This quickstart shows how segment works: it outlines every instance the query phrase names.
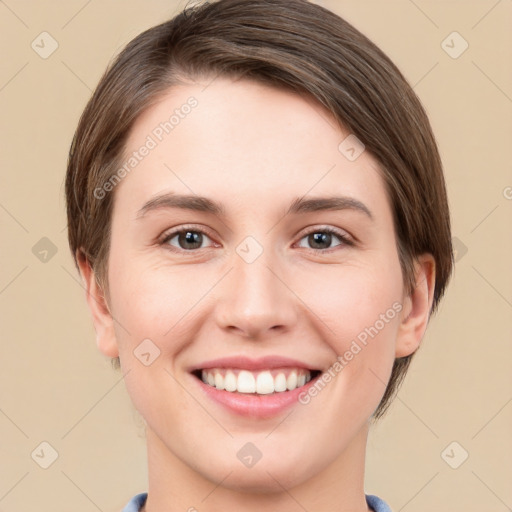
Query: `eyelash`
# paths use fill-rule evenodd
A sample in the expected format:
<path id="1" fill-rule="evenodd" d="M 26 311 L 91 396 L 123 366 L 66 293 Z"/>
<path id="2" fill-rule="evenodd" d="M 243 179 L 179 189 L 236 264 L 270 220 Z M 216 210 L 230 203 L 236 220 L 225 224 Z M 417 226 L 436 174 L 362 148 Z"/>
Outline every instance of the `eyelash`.
<path id="1" fill-rule="evenodd" d="M 306 248 L 306 249 L 315 253 L 330 253 L 337 247 L 342 245 L 351 246 L 355 245 L 353 241 L 348 236 L 334 228 L 328 227 L 321 227 L 319 228 L 315 228 L 303 234 L 299 240 L 299 241 L 314 233 L 326 233 L 338 237 L 341 243 L 328 249 L 322 249 Z M 192 253 L 204 248 L 193 249 L 189 250 L 177 248 L 167 243 L 177 235 L 187 232 L 201 233 L 211 239 L 214 238 L 206 230 L 198 228 L 194 226 L 184 226 L 179 229 L 164 234 L 159 242 L 160 245 L 165 245 L 170 250 L 174 252 L 188 253 Z"/>

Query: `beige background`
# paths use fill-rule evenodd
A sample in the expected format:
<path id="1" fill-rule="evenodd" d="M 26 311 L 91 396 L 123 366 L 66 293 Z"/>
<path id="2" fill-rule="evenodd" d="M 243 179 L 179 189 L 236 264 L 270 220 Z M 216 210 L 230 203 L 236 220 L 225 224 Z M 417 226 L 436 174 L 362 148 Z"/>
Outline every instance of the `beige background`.
<path id="1" fill-rule="evenodd" d="M 147 490 L 145 446 L 140 422 L 124 389 L 121 374 L 112 371 L 109 360 L 96 350 L 92 325 L 82 289 L 67 246 L 63 186 L 67 153 L 80 113 L 111 57 L 137 33 L 174 15 L 180 3 L 169 0 L 54 1 L 0 0 L 0 37 L 3 54 L 0 70 L 2 185 L 0 192 L 1 253 L 0 300 L 2 341 L 0 347 L 0 511 L 9 512 L 40 510 L 59 512 L 119 511 L 134 493 Z M 512 0 L 445 1 L 417 0 L 373 1 L 326 0 L 320 3 L 335 10 L 381 46 L 403 71 L 426 106 L 437 137 L 445 166 L 455 241 L 458 252 L 455 275 L 438 315 L 432 320 L 423 345 L 390 412 L 371 433 L 368 448 L 366 491 L 384 497 L 395 512 L 466 511 L 504 512 L 512 508 L 512 335 L 512 171 Z M 455 60 L 443 50 L 442 41 L 455 30 L 470 44 L 467 50 Z M 58 49 L 45 60 L 30 45 L 45 30 L 58 42 Z M 37 455 L 44 440 L 58 452 L 58 458 L 47 470 L 40 467 Z M 58 252 L 41 261 L 46 236 Z M 447 43 L 459 50 L 463 42 L 452 37 Z M 460 463 L 466 450 L 470 457 L 457 469 L 448 466 Z"/>

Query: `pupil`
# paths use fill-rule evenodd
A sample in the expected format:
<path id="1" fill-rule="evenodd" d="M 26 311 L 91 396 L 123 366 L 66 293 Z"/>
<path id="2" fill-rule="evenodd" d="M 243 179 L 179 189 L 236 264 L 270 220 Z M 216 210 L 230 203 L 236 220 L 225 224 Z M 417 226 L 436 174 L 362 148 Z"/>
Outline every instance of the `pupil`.
<path id="1" fill-rule="evenodd" d="M 190 245 L 191 243 L 194 247 L 191 248 L 196 248 L 201 246 L 201 237 L 202 237 L 201 233 L 190 231 L 186 231 L 188 232 L 185 232 L 184 240 L 184 244 L 179 243 L 181 247 L 185 249 L 191 249 Z M 186 245 L 185 247 L 182 245 Z"/>
<path id="2" fill-rule="evenodd" d="M 331 234 L 327 233 L 313 233 L 313 234 L 309 236 L 312 238 L 313 246 L 320 244 L 320 245 L 325 244 L 330 245 L 331 238 Z"/>

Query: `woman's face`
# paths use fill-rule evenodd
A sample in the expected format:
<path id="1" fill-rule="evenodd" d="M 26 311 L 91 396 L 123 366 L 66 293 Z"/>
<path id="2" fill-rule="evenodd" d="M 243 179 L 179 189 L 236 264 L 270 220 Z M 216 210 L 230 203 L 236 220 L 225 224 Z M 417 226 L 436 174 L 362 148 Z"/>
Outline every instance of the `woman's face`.
<path id="1" fill-rule="evenodd" d="M 350 449 L 360 449 L 366 441 L 367 422 L 382 398 L 400 342 L 401 322 L 405 313 L 403 281 L 397 253 L 391 209 L 375 159 L 351 137 L 341 144 L 350 133 L 341 131 L 325 109 L 295 94 L 248 81 L 219 78 L 210 83 L 175 87 L 137 120 L 126 146 L 125 174 L 115 190 L 109 263 L 110 310 L 114 326 L 98 333 L 99 348 L 110 357 L 119 354 L 128 392 L 147 424 L 148 441 L 160 454 L 162 464 L 185 465 L 215 483 L 229 474 L 223 486 L 251 490 L 294 486 L 320 473 Z"/>

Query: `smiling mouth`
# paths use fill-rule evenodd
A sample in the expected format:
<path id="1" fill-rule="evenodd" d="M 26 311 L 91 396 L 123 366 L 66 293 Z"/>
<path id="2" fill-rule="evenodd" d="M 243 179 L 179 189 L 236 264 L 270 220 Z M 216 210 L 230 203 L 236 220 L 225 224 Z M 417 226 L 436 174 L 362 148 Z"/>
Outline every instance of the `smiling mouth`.
<path id="1" fill-rule="evenodd" d="M 199 369 L 192 372 L 192 374 L 206 384 L 218 390 L 222 390 L 234 393 L 246 394 L 265 395 L 283 393 L 289 392 L 303 386 L 320 375 L 321 370 L 309 370 L 302 368 L 288 368 L 275 368 L 267 370 L 257 371 L 249 371 L 244 369 L 230 368 L 217 368 Z"/>

